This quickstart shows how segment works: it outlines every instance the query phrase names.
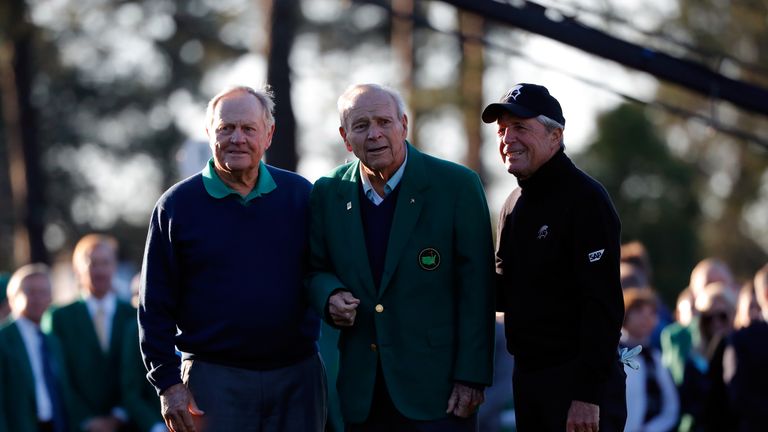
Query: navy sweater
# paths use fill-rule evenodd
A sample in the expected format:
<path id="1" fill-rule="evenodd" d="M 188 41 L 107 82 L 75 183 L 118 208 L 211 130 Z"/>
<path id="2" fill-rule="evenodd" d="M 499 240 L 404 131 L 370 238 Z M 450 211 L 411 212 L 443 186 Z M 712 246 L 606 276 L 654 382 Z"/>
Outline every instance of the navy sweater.
<path id="1" fill-rule="evenodd" d="M 184 357 L 220 364 L 257 370 L 270 369 L 290 365 L 317 352 L 316 343 L 319 330 L 319 318 L 311 311 L 303 294 L 302 281 L 307 263 L 310 183 L 294 173 L 267 166 L 277 186 L 275 190 L 252 200 L 245 206 L 233 195 L 220 199 L 213 198 L 205 190 L 200 173 L 173 186 L 158 200 L 151 219 L 144 257 L 142 280 L 143 292 L 139 313 L 141 347 L 150 380 L 159 392 L 179 382 L 179 359 L 175 354 L 174 345 Z"/>

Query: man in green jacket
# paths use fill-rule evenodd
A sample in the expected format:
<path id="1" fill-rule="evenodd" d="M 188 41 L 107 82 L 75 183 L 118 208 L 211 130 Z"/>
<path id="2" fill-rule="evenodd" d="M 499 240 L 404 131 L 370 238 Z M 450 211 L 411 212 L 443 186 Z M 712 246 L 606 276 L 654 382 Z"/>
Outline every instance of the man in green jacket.
<path id="1" fill-rule="evenodd" d="M 82 238 L 76 246 L 73 255 L 73 266 L 82 290 L 82 298 L 50 312 L 49 327 L 62 343 L 66 368 L 72 393 L 73 415 L 80 429 L 88 432 L 105 431 L 115 431 L 125 426 L 129 419 L 127 413 L 120 405 L 120 376 L 118 372 L 126 327 L 130 321 L 136 321 L 136 311 L 130 304 L 117 298 L 112 287 L 112 280 L 117 264 L 117 241 L 110 236 L 99 234 L 89 234 Z"/>
<path id="2" fill-rule="evenodd" d="M 492 294 L 494 266 L 490 217 L 481 182 L 475 173 L 464 167 L 423 154 L 406 141 L 408 123 L 403 100 L 397 92 L 375 84 L 353 85 L 339 98 L 340 132 L 346 146 L 359 160 L 339 167 L 316 182 L 311 196 L 310 273 L 307 283 L 311 300 L 329 323 L 341 329 L 339 374 L 337 384 L 343 416 L 351 431 L 401 430 L 428 431 L 476 431 L 477 423 L 476 410 L 492 377 L 494 307 Z"/>
<path id="3" fill-rule="evenodd" d="M 48 267 L 43 264 L 29 264 L 18 269 L 11 278 L 7 287 L 8 299 L 12 314 L 8 321 L 0 325 L 0 432 L 63 432 L 71 430 L 68 415 L 68 389 L 65 383 L 65 371 L 62 366 L 61 347 L 54 336 L 43 334 L 40 329 L 41 318 L 52 301 L 51 284 Z"/>

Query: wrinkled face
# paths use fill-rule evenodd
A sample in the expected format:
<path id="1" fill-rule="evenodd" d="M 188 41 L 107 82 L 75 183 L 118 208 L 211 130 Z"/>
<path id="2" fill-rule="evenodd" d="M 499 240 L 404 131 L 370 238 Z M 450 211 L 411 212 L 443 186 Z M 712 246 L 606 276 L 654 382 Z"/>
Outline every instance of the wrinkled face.
<path id="1" fill-rule="evenodd" d="M 643 305 L 632 308 L 628 311 L 625 319 L 624 328 L 627 333 L 633 338 L 637 340 L 646 340 L 652 333 L 657 324 L 658 318 L 656 310 L 652 305 L 644 304 Z"/>
<path id="2" fill-rule="evenodd" d="M 500 154 L 508 172 L 514 175 L 519 179 L 526 179 L 532 175 L 559 150 L 562 133 L 562 129 L 555 129 L 548 132 L 546 127 L 534 118 L 525 119 L 514 116 L 504 111 L 497 121 L 498 128 L 497 132 Z"/>
<path id="3" fill-rule="evenodd" d="M 103 297 L 111 290 L 113 276 L 116 270 L 117 261 L 115 252 L 108 244 L 98 244 L 92 249 L 84 254 L 83 258 L 78 264 L 76 270 L 80 283 L 90 294 L 99 299 Z"/>
<path id="4" fill-rule="evenodd" d="M 45 275 L 41 274 L 33 274 L 23 279 L 19 289 L 12 300 L 14 311 L 33 322 L 39 323 L 44 313 L 50 305 L 52 301 L 51 286 L 49 278 Z"/>
<path id="5" fill-rule="evenodd" d="M 398 169 L 405 159 L 405 140 L 407 136 L 407 118 L 405 114 L 398 118 L 396 104 L 388 94 L 376 89 L 368 89 L 355 96 L 347 113 L 343 124 L 339 129 L 348 151 L 352 151 L 368 171 L 384 172 L 390 175 Z"/>
<path id="6" fill-rule="evenodd" d="M 258 170 L 259 163 L 265 152 L 270 147 L 275 125 L 268 128 L 265 123 L 265 118 L 262 105 L 256 97 L 246 92 L 237 91 L 224 96 L 217 104 L 213 113 L 212 123 L 207 131 L 213 154 L 215 167 L 218 172 L 236 174 Z"/>

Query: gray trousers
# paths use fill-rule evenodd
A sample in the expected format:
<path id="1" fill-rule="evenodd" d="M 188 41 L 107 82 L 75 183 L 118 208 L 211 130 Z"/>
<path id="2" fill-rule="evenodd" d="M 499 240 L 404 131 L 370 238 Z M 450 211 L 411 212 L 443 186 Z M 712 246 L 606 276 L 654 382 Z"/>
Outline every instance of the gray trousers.
<path id="1" fill-rule="evenodd" d="M 291 366 L 272 370 L 256 371 L 225 366 L 194 360 L 185 360 L 182 365 L 182 379 L 193 395 L 198 406 L 205 414 L 199 417 L 194 417 L 196 429 L 201 432 L 229 432 L 233 431 L 276 432 L 290 431 L 303 432 L 323 432 L 326 423 L 327 395 L 325 371 L 320 356 L 316 354 Z"/>

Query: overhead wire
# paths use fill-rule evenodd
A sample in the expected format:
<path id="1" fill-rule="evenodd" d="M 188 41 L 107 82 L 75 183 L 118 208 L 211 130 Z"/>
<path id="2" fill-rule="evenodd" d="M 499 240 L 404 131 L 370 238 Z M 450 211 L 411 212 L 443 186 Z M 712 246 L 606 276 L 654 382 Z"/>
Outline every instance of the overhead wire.
<path id="1" fill-rule="evenodd" d="M 393 9 L 379 0 L 354 0 L 357 2 L 377 5 L 387 10 L 394 17 L 411 20 L 418 26 L 437 33 L 456 37 L 461 40 L 480 44 L 488 48 L 514 56 L 537 67 L 553 71 L 589 86 L 614 95 L 626 101 L 655 109 L 661 110 L 682 118 L 695 120 L 708 126 L 715 130 L 743 141 L 753 142 L 768 151 L 768 139 L 762 137 L 738 127 L 726 125 L 709 116 L 661 101 L 647 101 L 607 86 L 603 83 L 574 73 L 564 68 L 538 61 L 519 50 L 498 44 L 485 37 L 464 34 L 458 30 L 445 30 L 437 28 L 425 17 L 421 15 L 401 12 Z"/>
<path id="2" fill-rule="evenodd" d="M 598 17 L 610 22 L 619 24 L 632 31 L 637 33 L 650 40 L 659 40 L 683 49 L 704 59 L 718 63 L 727 60 L 740 67 L 754 73 L 762 75 L 768 81 L 768 68 L 759 64 L 741 59 L 731 54 L 714 49 L 706 49 L 669 34 L 661 30 L 651 30 L 643 29 L 632 22 L 611 12 L 582 5 L 573 1 L 559 2 L 555 3 L 550 0 L 543 0 L 547 8 L 557 11 L 567 16 L 569 7 L 574 11 Z M 574 20 L 580 21 L 578 16 L 571 16 Z M 749 7 L 743 5 L 739 7 Z"/>

